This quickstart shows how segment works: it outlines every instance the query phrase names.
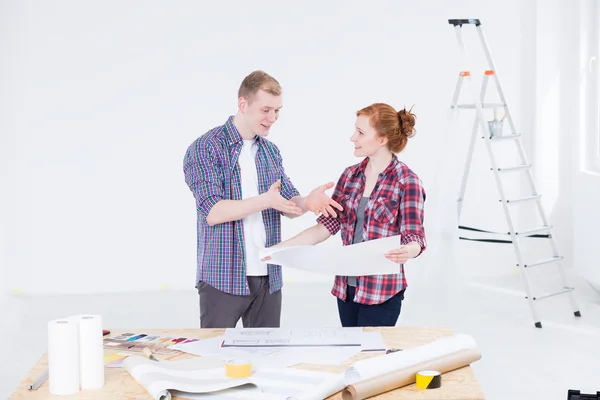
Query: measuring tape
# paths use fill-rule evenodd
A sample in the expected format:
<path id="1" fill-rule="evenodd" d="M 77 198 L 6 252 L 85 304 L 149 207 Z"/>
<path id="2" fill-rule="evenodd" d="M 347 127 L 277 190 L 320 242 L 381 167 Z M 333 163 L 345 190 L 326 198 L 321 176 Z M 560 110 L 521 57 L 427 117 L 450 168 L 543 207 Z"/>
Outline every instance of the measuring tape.
<path id="1" fill-rule="evenodd" d="M 425 371 L 421 371 L 416 374 L 416 386 L 420 389 L 433 389 L 441 387 L 441 373 L 437 371 L 431 370 L 427 370 Z"/>
<path id="2" fill-rule="evenodd" d="M 252 365 L 250 361 L 244 360 L 232 360 L 225 363 L 225 371 L 227 377 L 236 379 L 245 378 L 251 376 L 252 372 Z"/>

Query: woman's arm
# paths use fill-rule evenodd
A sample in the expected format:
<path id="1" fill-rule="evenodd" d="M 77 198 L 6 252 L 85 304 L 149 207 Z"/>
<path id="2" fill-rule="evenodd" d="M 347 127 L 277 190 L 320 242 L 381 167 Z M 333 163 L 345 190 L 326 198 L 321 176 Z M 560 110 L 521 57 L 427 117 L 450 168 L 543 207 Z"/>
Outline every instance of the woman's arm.
<path id="1" fill-rule="evenodd" d="M 330 237 L 331 235 L 327 228 L 324 225 L 319 223 L 307 229 L 295 236 L 278 244 L 277 247 L 311 245 L 315 245 L 324 241 Z"/>
<path id="2" fill-rule="evenodd" d="M 331 234 L 327 228 L 322 224 L 319 223 L 305 230 L 293 237 L 269 248 L 277 248 L 293 246 L 315 245 L 324 241 L 329 238 Z M 261 261 L 266 261 L 271 258 L 268 256 L 261 259 Z"/>
<path id="3" fill-rule="evenodd" d="M 415 175 L 407 178 L 400 178 L 404 185 L 404 193 L 400 201 L 399 214 L 398 220 L 401 237 L 401 246 L 385 254 L 385 257 L 396 263 L 403 264 L 409 259 L 418 257 L 426 248 L 426 241 L 424 227 L 424 204 L 426 196 L 425 191 L 420 180 Z"/>

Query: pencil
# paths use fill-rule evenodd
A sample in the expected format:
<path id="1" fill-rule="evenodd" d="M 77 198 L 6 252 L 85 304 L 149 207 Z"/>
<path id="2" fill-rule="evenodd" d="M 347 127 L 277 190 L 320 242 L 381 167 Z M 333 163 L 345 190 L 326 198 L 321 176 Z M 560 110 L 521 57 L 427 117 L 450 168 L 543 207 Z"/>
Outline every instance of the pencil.
<path id="1" fill-rule="evenodd" d="M 160 361 L 154 357 L 151 350 L 148 348 L 144 348 L 143 351 L 144 354 L 148 356 L 149 359 L 155 361 Z"/>

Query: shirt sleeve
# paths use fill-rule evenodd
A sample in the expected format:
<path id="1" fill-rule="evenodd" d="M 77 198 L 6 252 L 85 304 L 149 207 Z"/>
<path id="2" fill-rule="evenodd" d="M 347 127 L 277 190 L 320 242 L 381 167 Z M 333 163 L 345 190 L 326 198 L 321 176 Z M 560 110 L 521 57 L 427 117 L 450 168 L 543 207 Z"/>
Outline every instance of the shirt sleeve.
<path id="1" fill-rule="evenodd" d="M 273 144 L 275 163 L 279 173 L 281 181 L 281 187 L 280 192 L 281 196 L 288 200 L 292 198 L 300 195 L 299 191 L 296 188 L 289 177 L 287 175 L 283 166 L 283 160 L 278 148 Z"/>
<path id="2" fill-rule="evenodd" d="M 214 205 L 218 202 L 224 199 L 223 194 L 223 172 L 218 166 L 219 164 L 214 152 L 208 143 L 202 142 L 197 142 L 188 148 L 184 160 L 183 167 L 186 183 L 196 199 L 197 209 L 200 214 L 206 218 Z"/>
<path id="3" fill-rule="evenodd" d="M 341 213 L 347 212 L 347 210 L 340 211 L 336 209 L 337 218 L 321 215 L 317 218 L 317 222 L 323 224 L 328 230 L 332 236 L 337 234 L 341 227 L 340 218 Z M 345 184 L 346 170 L 341 176 L 340 176 L 332 194 L 331 198 L 338 203 L 343 207 L 346 207 L 341 200 Z"/>
<path id="4" fill-rule="evenodd" d="M 426 249 L 426 238 L 424 228 L 424 203 L 426 198 L 426 194 L 423 186 L 420 180 L 416 177 L 408 177 L 404 185 L 404 192 L 400 201 L 400 223 L 401 243 L 405 245 L 411 242 L 416 242 L 420 244 L 421 248 L 419 255 Z"/>

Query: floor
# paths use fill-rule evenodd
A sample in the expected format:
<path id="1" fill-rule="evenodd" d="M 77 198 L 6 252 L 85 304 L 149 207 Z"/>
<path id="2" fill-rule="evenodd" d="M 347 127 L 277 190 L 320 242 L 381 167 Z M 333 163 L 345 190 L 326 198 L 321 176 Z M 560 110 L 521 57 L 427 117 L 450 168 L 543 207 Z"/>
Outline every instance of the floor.
<path id="1" fill-rule="evenodd" d="M 457 332 L 468 333 L 476 339 L 484 357 L 472 365 L 488 400 L 520 399 L 565 400 L 568 389 L 577 389 L 585 393 L 600 391 L 600 293 L 577 277 L 571 277 L 582 318 L 574 317 L 565 296 L 556 296 L 540 302 L 537 308 L 543 323 L 543 329 L 535 328 L 526 300 L 513 295 L 511 291 L 520 289 L 520 276 L 514 272 L 486 266 L 486 273 L 482 273 L 482 265 L 477 259 L 463 260 L 465 267 L 461 286 L 447 288 L 445 295 L 417 295 L 418 287 L 408 292 L 399 325 L 448 325 Z M 3 342 L 12 344 L 1 349 L 3 362 L 0 367 L 0 398 L 7 398 L 22 378 L 45 350 L 46 322 L 51 319 L 79 313 L 100 313 L 108 329 L 126 328 L 130 330 L 149 328 L 196 328 L 198 324 L 197 295 L 194 290 L 184 291 L 163 291 L 81 296 L 21 296 L 13 298 L 8 314 L 4 316 L 0 325 Z M 334 298 L 330 294 L 330 284 L 326 282 L 313 283 L 293 282 L 285 284 L 282 327 L 339 326 Z"/>

